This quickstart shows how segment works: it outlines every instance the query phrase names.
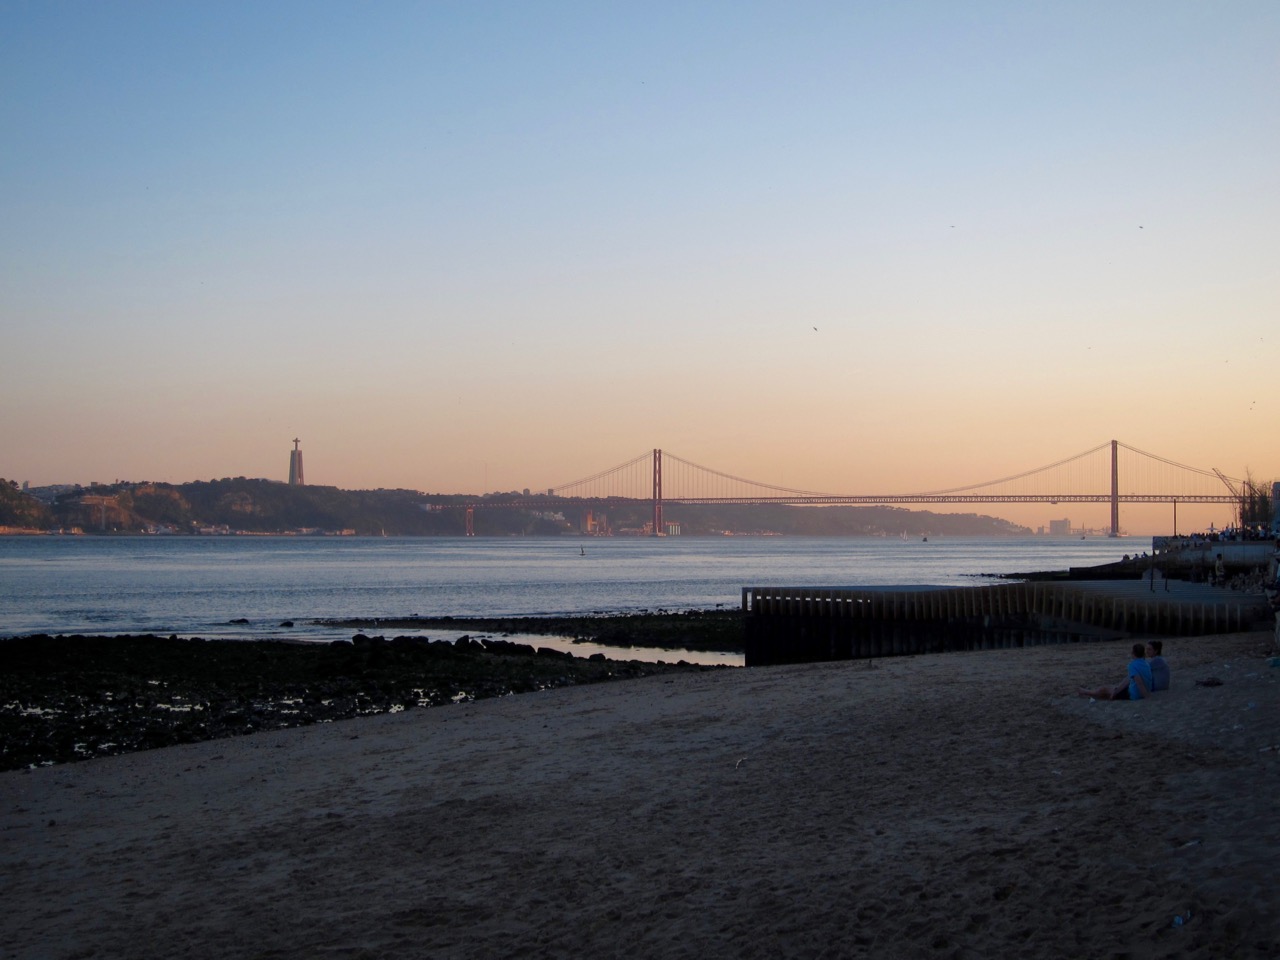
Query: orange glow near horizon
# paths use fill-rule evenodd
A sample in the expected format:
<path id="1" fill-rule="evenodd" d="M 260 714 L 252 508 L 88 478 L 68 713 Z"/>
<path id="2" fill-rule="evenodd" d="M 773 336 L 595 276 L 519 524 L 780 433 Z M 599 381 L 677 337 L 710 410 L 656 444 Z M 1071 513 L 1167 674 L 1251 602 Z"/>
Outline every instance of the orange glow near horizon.
<path id="1" fill-rule="evenodd" d="M 831 10 L 806 20 L 767 9 L 539 6 L 537 13 L 418 3 L 370 11 L 284 2 L 273 6 L 82 7 L 72 18 L 38 4 L 11 11 L 0 52 L 10 86 L 25 92 L 5 113 L 0 303 L 0 477 L 33 484 L 287 476 L 290 440 L 301 436 L 310 484 L 452 493 L 544 489 L 594 474 L 656 447 L 733 475 L 790 488 L 878 495 L 959 487 L 1020 473 L 1116 439 L 1178 462 L 1267 481 L 1280 477 L 1280 286 L 1275 282 L 1280 6 L 1246 3 L 1229 18 L 1205 4 L 1164 19 L 1113 4 L 1100 31 L 1095 14 L 1052 5 L 1011 15 L 949 3 Z M 1074 525 L 1105 527 L 1107 506 L 1054 511 L 1047 505 L 989 510 L 1034 528 L 1068 515 Z M 1172 508 L 1123 508 L 1126 529 L 1159 533 L 1172 526 Z M 1178 527 L 1230 523 L 1229 509 L 1185 508 Z"/>

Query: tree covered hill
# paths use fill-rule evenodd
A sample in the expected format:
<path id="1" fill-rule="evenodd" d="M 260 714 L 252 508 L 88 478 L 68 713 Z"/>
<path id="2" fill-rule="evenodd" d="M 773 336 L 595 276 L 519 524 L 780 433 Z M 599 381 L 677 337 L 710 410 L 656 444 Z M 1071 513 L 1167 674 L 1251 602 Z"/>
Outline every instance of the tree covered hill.
<path id="1" fill-rule="evenodd" d="M 291 486 L 275 481 L 242 477 L 174 484 L 144 482 L 67 488 L 44 503 L 6 482 L 0 485 L 0 526 L 79 529 L 85 532 L 145 532 L 344 533 L 397 536 L 462 536 L 466 530 L 466 506 L 473 505 L 473 529 L 478 536 L 552 536 L 584 532 L 589 511 L 595 530 L 621 535 L 644 533 L 651 511 L 648 502 L 606 507 L 572 499 L 555 500 L 538 510 L 495 506 L 517 498 L 517 494 L 465 495 L 429 495 L 406 489 L 347 490 L 326 486 Z M 668 523 L 679 523 L 682 535 L 765 534 L 824 536 L 1007 536 L 1028 534 L 1028 529 L 995 517 L 968 514 L 945 514 L 883 506 L 691 505 L 666 503 L 663 515 Z"/>
<path id="2" fill-rule="evenodd" d="M 63 527 L 79 527 L 86 532 L 220 532 L 275 533 L 296 532 L 415 535 L 448 535 L 462 530 L 462 519 L 448 516 L 446 512 L 428 510 L 419 492 L 407 490 L 349 491 L 327 486 L 290 486 L 276 481 L 242 478 L 172 484 L 158 483 L 128 483 L 94 486 L 59 496 L 51 505 L 54 515 Z"/>
<path id="3" fill-rule="evenodd" d="M 52 514 L 44 504 L 21 491 L 16 482 L 0 478 L 0 527 L 7 527 L 23 529 L 38 529 L 47 527 L 52 520 Z"/>

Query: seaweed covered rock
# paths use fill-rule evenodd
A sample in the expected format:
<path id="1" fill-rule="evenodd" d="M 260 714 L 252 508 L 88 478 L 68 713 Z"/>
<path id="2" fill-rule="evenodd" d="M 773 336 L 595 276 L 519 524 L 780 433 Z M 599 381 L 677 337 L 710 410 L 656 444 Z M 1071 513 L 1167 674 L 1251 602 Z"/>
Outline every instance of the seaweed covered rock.
<path id="1" fill-rule="evenodd" d="M 0 770 L 69 761 L 254 732 L 591 682 L 705 668 L 591 658 L 585 659 L 509 641 L 466 640 L 452 643 L 402 635 L 391 640 L 359 634 L 350 642 L 314 644 L 268 641 L 185 640 L 151 635 L 107 637 L 45 635 L 0 639 Z"/>

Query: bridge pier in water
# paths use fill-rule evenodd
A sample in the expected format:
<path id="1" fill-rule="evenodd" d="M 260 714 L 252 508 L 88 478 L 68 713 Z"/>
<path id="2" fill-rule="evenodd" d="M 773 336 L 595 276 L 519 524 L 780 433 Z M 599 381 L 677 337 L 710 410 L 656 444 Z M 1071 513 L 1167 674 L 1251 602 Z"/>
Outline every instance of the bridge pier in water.
<path id="1" fill-rule="evenodd" d="M 1252 629 L 1255 623 L 1272 624 L 1272 616 L 1265 598 L 1185 584 L 1172 596 L 1150 592 L 1144 580 L 1113 583 L 1012 583 L 978 587 L 896 589 L 793 587 L 744 587 L 741 606 L 745 614 L 745 664 L 755 666 L 1006 648 L 1151 636 L 1192 636 Z"/>

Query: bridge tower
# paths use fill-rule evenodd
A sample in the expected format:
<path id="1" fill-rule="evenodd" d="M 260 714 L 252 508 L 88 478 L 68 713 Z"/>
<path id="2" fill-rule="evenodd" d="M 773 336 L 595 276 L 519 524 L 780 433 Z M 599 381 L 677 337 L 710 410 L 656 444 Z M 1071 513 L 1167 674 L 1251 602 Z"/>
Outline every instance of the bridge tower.
<path id="1" fill-rule="evenodd" d="M 652 509 L 652 536 L 663 536 L 662 483 L 662 450 L 655 448 L 653 452 L 653 486 Z"/>
<path id="2" fill-rule="evenodd" d="M 1115 538 L 1119 536 L 1118 448 L 1118 441 L 1112 439 L 1111 444 L 1111 517 L 1109 537 Z"/>

